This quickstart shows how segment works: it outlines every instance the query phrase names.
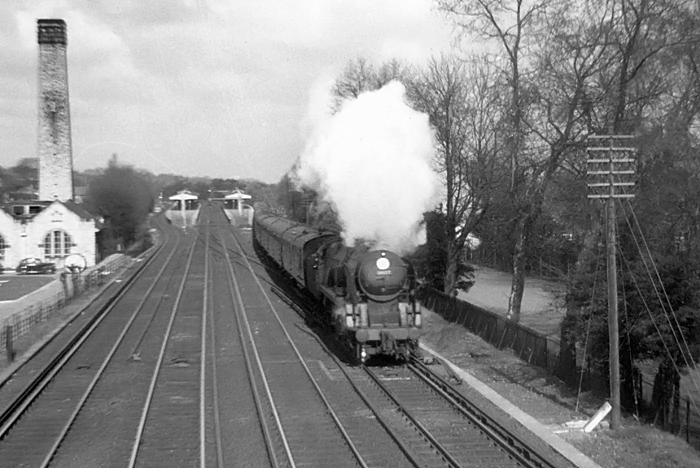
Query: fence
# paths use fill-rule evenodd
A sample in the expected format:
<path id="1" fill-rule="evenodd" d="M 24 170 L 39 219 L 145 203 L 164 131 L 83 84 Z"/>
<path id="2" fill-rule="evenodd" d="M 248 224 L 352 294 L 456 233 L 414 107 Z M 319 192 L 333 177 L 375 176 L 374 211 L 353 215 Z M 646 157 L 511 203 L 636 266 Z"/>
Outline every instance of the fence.
<path id="1" fill-rule="evenodd" d="M 470 331 L 499 349 L 509 348 L 522 360 L 542 368 L 553 374 L 556 370 L 560 348 L 559 342 L 525 326 L 509 322 L 502 316 L 431 288 L 424 288 L 419 291 L 418 298 L 424 306 L 451 322 L 460 324 Z M 646 412 L 644 418 L 656 426 L 683 437 L 696 448 L 700 448 L 700 414 L 695 405 L 687 398 L 681 398 L 678 421 L 670 424 L 669 409 L 661 409 L 666 417 L 659 417 L 652 404 L 652 394 L 653 384 L 645 380 L 640 380 L 637 407 Z M 584 371 L 584 384 L 602 396 L 607 392 L 608 376 L 592 375 L 588 367 Z"/>
<path id="2" fill-rule="evenodd" d="M 500 349 L 509 348 L 522 360 L 553 372 L 556 367 L 560 349 L 558 341 L 520 324 L 511 322 L 497 314 L 431 288 L 422 288 L 419 293 L 418 298 L 425 307 L 440 315 L 448 321 L 460 324 L 489 343 Z"/>
<path id="3" fill-rule="evenodd" d="M 117 254 L 109 257 L 102 262 L 80 273 L 71 274 L 62 273 L 60 277 L 50 284 L 19 300 L 20 308 L 0 324 L 0 349 L 7 350 L 8 359 L 12 360 L 12 343 L 30 331 L 73 300 L 85 293 L 103 285 L 106 277 L 122 269 L 133 261 L 129 256 Z"/>
<path id="4" fill-rule="evenodd" d="M 700 413 L 697 406 L 697 398 L 693 403 L 689 397 L 680 397 L 677 418 L 674 417 L 672 408 L 668 407 L 670 402 L 666 402 L 662 408 L 654 408 L 653 403 L 653 383 L 641 378 L 636 386 L 638 393 L 637 398 L 641 401 L 635 402 L 637 406 L 641 406 L 643 412 L 646 420 L 650 423 L 664 430 L 683 437 L 692 445 L 697 449 L 700 449 Z"/>

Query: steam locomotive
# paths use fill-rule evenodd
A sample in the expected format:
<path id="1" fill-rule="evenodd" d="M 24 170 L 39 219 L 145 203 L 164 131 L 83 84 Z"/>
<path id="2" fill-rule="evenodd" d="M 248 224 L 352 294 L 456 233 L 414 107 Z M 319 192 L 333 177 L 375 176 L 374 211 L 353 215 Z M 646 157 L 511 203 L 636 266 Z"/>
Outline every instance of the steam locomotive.
<path id="1" fill-rule="evenodd" d="M 414 270 L 410 263 L 391 251 L 347 247 L 338 233 L 316 230 L 308 226 L 269 214 L 256 213 L 253 222 L 253 235 L 256 249 L 260 250 L 320 304 L 325 318 L 333 324 L 337 333 L 347 338 L 354 349 L 357 358 L 363 362 L 373 355 L 386 355 L 406 359 L 417 346 L 421 325 L 421 308 L 415 298 L 416 284 Z"/>

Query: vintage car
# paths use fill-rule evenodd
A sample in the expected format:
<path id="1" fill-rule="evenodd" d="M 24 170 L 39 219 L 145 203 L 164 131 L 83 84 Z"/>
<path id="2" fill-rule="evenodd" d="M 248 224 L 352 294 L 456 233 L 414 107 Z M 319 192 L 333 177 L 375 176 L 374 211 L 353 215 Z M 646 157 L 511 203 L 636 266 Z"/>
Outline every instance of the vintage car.
<path id="1" fill-rule="evenodd" d="M 54 263 L 50 262 L 45 262 L 37 258 L 30 257 L 21 260 L 15 271 L 19 274 L 52 274 L 56 272 L 56 267 Z"/>

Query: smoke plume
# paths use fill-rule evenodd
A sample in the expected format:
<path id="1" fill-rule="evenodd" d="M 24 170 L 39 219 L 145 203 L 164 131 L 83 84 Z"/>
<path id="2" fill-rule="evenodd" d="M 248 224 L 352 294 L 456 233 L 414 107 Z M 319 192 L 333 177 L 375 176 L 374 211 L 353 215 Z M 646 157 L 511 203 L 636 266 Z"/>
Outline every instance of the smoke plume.
<path id="1" fill-rule="evenodd" d="M 431 167 L 434 150 L 434 139 L 427 115 L 411 109 L 404 101 L 405 87 L 395 80 L 379 90 L 361 94 L 357 99 L 346 101 L 335 115 L 319 119 L 317 115 L 297 172 L 300 183 L 317 191 L 338 213 L 343 229 L 343 237 L 349 246 L 359 238 L 379 248 L 389 249 L 404 255 L 425 241 L 425 230 L 421 224 L 423 212 L 433 209 L 438 187 L 438 177 Z"/>

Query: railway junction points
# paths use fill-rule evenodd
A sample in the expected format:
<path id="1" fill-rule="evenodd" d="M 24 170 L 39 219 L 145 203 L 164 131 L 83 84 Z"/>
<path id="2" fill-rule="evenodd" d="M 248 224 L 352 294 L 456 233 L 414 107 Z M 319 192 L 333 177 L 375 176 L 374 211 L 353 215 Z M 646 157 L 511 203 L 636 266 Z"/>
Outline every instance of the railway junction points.
<path id="1" fill-rule="evenodd" d="M 251 293 L 256 285 L 249 279 L 238 279 L 241 292 L 224 299 L 234 283 L 220 282 L 227 270 L 242 274 L 242 263 L 254 262 L 254 256 L 238 251 L 228 238 L 219 216 L 209 210 L 196 229 L 200 232 L 207 231 L 209 235 L 198 237 L 192 228 L 178 235 L 176 226 L 163 224 L 160 228 L 180 238 L 169 260 L 179 265 L 163 266 L 151 281 L 158 299 L 141 299 L 151 305 L 145 308 L 132 298 L 122 298 L 130 305 L 119 314 L 125 320 L 128 312 L 140 308 L 153 310 L 142 316 L 134 315 L 132 331 L 125 331 L 123 345 L 114 344 L 114 359 L 106 358 L 101 366 L 95 355 L 98 351 L 67 365 L 74 380 L 83 380 L 88 369 L 104 367 L 104 376 L 92 378 L 92 390 L 84 394 L 84 404 L 64 431 L 44 435 L 48 440 L 60 440 L 54 449 L 38 455 L 48 461 L 46 466 L 94 466 L 107 460 L 127 460 L 127 466 L 152 466 L 153 456 L 163 450 L 176 450 L 177 444 L 164 442 L 160 434 L 168 427 L 175 432 L 170 438 L 182 437 L 181 446 L 186 446 L 191 462 L 201 459 L 211 466 L 231 466 L 229 457 L 237 456 L 241 466 L 255 466 L 267 457 L 282 459 L 290 453 L 298 455 L 293 447 L 310 443 L 309 439 L 295 440 L 293 434 L 286 434 L 289 446 L 288 450 L 264 442 L 276 439 L 285 428 L 303 433 L 321 429 L 316 437 L 321 438 L 328 432 L 336 433 L 332 423 L 314 419 L 313 414 L 324 414 L 329 410 L 313 409 L 318 402 L 311 387 L 300 393 L 282 393 L 278 384 L 292 378 L 284 369 L 292 366 L 281 346 L 282 336 L 270 335 L 271 342 L 264 343 L 264 330 L 277 319 L 260 316 L 270 300 L 279 309 L 281 303 L 274 295 L 267 299 Z M 455 325 L 442 322 L 440 317 L 425 313 L 426 348 L 455 362 L 454 372 L 460 374 L 466 383 L 456 386 L 461 393 L 466 393 L 480 407 L 502 411 L 503 423 L 554 460 L 554 466 L 598 466 L 562 438 L 576 444 L 577 433 L 554 435 L 562 423 L 582 416 L 535 391 L 504 389 L 509 385 L 516 387 L 506 374 L 500 382 L 477 365 L 477 377 L 486 381 L 482 383 L 461 368 L 472 370 L 472 365 L 498 359 L 497 351 L 488 349 Z M 338 390 L 344 380 L 338 366 L 319 349 L 315 339 L 295 312 L 280 319 L 299 346 L 301 354 L 329 402 L 349 429 L 348 440 L 360 440 L 361 453 L 372 461 L 365 466 L 385 466 L 370 444 L 362 445 L 362 436 L 353 432 L 350 414 L 360 415 L 365 424 L 362 428 L 378 438 L 379 429 L 366 427 L 368 409 L 356 409 L 348 414 L 345 406 L 360 405 L 346 390 Z M 13 370 L 40 348 L 41 338 L 33 337 L 34 343 L 18 343 L 23 356 L 11 367 L 0 365 L 0 382 L 7 381 Z M 259 415 L 267 415 L 269 435 L 256 439 L 220 422 L 230 420 L 231 426 L 248 427 Z M 23 443 L 21 427 L 0 439 L 0 456 L 10 454 Z M 379 379 L 390 386 L 414 379 L 402 370 L 376 369 Z M 87 315 L 88 301 L 74 303 L 60 314 L 66 324 L 71 318 Z M 232 302 L 251 310 L 252 314 L 238 323 L 231 317 L 224 319 Z M 346 460 L 345 442 L 327 441 L 326 447 L 337 445 L 336 460 Z M 369 398 L 376 389 L 360 376 L 353 376 Z M 411 452 L 420 442 L 401 438 L 401 424 L 393 429 Z M 250 376 L 247 387 L 258 387 L 258 397 L 238 381 L 246 381 L 233 375 L 239 372 Z M 106 284 L 102 297 L 118 294 L 117 286 L 124 282 Z M 227 437 L 234 439 L 239 448 L 233 453 L 225 450 Z M 235 329 L 249 333 L 226 343 L 225 336 L 234 334 Z M 172 318 L 159 317 L 153 309 L 173 310 Z M 167 330 L 172 338 L 159 344 L 155 336 Z M 257 360 L 267 365 L 258 369 L 241 367 L 245 360 L 252 368 Z M 200 409 L 199 401 L 218 408 L 218 412 Z M 152 403 L 132 408 L 132 400 L 142 401 L 144 397 Z M 293 388 L 307 388 L 309 382 L 302 377 Z M 202 374 L 206 385 L 190 387 Z M 201 259 L 191 261 L 184 276 L 181 269 L 188 259 Z M 379 407 L 377 416 L 396 411 Z M 112 421 L 111 427 L 99 429 L 103 420 Z M 48 330 L 60 329 L 61 324 L 54 320 Z M 166 410 L 173 405 L 182 410 L 174 414 Z M 314 466 L 345 466 L 344 463 L 318 464 Z M 202 313 L 202 302 L 206 303 L 210 314 Z M 156 284 L 156 277 L 173 285 Z M 204 366 L 198 363 L 198 356 L 205 356 Z M 542 378 L 533 372 L 531 382 Z M 116 324 L 111 327 L 112 335 L 117 334 Z M 507 466 L 495 463 L 476 466 Z M 1 412 L 5 402 L 0 392 Z M 251 342 L 260 345 L 260 350 L 250 346 Z M 303 401 L 304 412 L 299 410 L 299 401 Z M 27 420 L 30 429 L 32 417 L 22 417 Z M 283 409 L 274 417 L 275 407 Z M 596 433 L 582 437 L 595 439 Z M 245 219 L 240 219 L 238 225 L 245 226 Z M 625 466 L 605 464 L 601 459 L 601 466 Z M 348 466 L 363 466 L 353 461 Z M 513 404 L 504 399 L 499 393 L 503 393 Z M 461 466 L 448 463 L 437 466 Z M 77 328 L 72 323 L 64 329 Z M 13 376 L 9 382 L 22 380 Z M 122 382 L 125 375 L 131 381 Z M 279 426 L 273 423 L 277 417 Z"/>

